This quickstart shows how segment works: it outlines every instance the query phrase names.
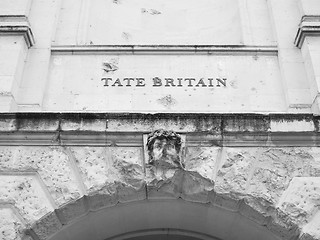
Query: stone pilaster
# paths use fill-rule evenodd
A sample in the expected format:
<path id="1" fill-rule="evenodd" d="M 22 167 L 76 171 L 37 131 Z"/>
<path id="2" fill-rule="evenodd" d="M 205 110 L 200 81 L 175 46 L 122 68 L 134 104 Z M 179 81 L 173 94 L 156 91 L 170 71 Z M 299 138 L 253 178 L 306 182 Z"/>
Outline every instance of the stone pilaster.
<path id="1" fill-rule="evenodd" d="M 320 58 L 320 2 L 315 0 L 299 0 L 300 18 L 301 20 L 296 34 L 295 43 L 298 48 L 301 48 L 302 53 L 310 87 L 311 96 L 312 100 L 312 109 L 314 113 L 319 114 L 320 112 L 319 91 L 320 93 L 320 69 L 319 71 Z"/>
<path id="2" fill-rule="evenodd" d="M 31 2 L 31 0 L 21 0 L 16 2 L 8 1 L 1 1 L 0 6 L 0 84 L 0 111 L 4 111 L 4 112 L 17 110 L 17 97 L 19 88 L 21 81 L 27 55 L 28 48 L 34 45 L 34 39 L 28 18 Z"/>

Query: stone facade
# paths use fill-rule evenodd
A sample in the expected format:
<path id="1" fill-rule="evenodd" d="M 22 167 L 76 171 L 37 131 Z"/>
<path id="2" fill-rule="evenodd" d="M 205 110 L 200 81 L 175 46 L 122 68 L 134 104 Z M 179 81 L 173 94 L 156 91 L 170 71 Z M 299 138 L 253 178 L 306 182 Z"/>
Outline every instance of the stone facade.
<path id="1" fill-rule="evenodd" d="M 313 240 L 320 239 L 320 150 L 319 146 L 320 16 L 320 0 L 314 0 L 131 0 L 0 0 L 0 240 L 45 240 L 124 239 L 128 232 L 135 238 L 140 231 L 155 231 L 166 229 L 167 233 L 197 237 L 201 239 L 268 239 Z M 182 146 L 173 146 L 167 138 L 160 140 L 165 153 L 152 160 L 153 153 L 148 152 L 148 135 L 155 130 L 177 134 Z"/>
<path id="2" fill-rule="evenodd" d="M 237 212 L 256 223 L 266 228 L 281 239 L 319 239 L 319 202 L 320 150 L 318 146 L 319 119 L 309 115 L 212 115 L 208 114 L 148 115 L 86 114 L 11 114 L 1 115 L 1 144 L 0 148 L 1 164 L 1 203 L 3 216 L 2 239 L 10 239 L 50 239 L 51 235 L 92 211 L 114 207 L 120 204 L 149 200 L 181 199 L 188 202 L 209 205 Z M 183 167 L 168 167 L 155 174 L 148 163 L 145 135 L 162 126 L 177 130 L 184 140 L 182 159 L 184 163 Z M 290 124 L 301 127 L 290 130 Z M 131 131 L 127 129 L 129 123 Z"/>

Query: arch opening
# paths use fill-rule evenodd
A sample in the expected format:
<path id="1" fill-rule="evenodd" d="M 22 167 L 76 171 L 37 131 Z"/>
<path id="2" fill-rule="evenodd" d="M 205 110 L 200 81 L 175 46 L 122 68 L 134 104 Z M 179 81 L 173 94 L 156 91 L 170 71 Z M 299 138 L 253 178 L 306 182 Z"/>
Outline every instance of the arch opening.
<path id="1" fill-rule="evenodd" d="M 200 239 L 211 240 L 239 240 L 243 239 L 248 240 L 280 240 L 281 238 L 272 233 L 266 226 L 262 226 L 240 214 L 239 212 L 225 209 L 209 204 L 187 202 L 181 199 L 173 200 L 144 200 L 127 203 L 120 203 L 114 206 L 101 209 L 97 211 L 90 211 L 85 215 L 64 226 L 61 230 L 49 238 L 49 240 L 108 240 L 137 240 L 152 239 L 156 240 L 163 236 L 168 236 L 168 240 L 196 240 Z"/>

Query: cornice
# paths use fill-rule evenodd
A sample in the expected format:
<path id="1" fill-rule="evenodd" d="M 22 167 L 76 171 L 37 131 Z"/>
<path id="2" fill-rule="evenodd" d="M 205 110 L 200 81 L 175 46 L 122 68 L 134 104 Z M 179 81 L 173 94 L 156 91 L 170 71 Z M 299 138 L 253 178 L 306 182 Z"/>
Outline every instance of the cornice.
<path id="1" fill-rule="evenodd" d="M 0 16 L 0 35 L 21 35 L 23 36 L 28 47 L 32 47 L 35 43 L 35 42 L 31 28 L 31 27 L 28 20 L 26 16 L 13 16 L 9 15 L 11 16 Z"/>
<path id="2" fill-rule="evenodd" d="M 126 113 L 23 113 L 2 113 L 0 117 L 0 145 L 28 145 L 65 146 L 69 145 L 80 146 L 92 145 L 97 146 L 143 146 L 143 136 L 154 130 L 164 128 L 185 135 L 186 139 L 186 146 L 320 146 L 319 117 L 309 114 L 210 114 L 202 113 L 196 114 L 182 113 L 148 114 Z"/>
<path id="3" fill-rule="evenodd" d="M 54 45 L 50 47 L 53 54 L 134 54 L 138 55 L 157 54 L 188 54 L 209 55 L 213 54 L 222 55 L 250 55 L 254 54 L 261 55 L 272 55 L 277 56 L 278 52 L 277 46 L 256 46 L 234 45 L 226 45 L 224 46 L 212 45 L 148 45 Z"/>
<path id="4" fill-rule="evenodd" d="M 303 16 L 300 23 L 298 31 L 295 38 L 295 45 L 299 48 L 301 48 L 303 44 L 306 37 L 309 36 L 320 36 L 320 15 L 311 16 L 307 15 L 309 16 Z"/>

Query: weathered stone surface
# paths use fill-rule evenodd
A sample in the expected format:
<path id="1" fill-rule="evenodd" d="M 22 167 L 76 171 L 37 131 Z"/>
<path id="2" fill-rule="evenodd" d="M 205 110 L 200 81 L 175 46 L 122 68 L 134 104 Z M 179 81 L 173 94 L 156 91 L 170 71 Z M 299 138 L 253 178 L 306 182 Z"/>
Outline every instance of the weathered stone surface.
<path id="1" fill-rule="evenodd" d="M 8 147 L 0 146 L 0 167 L 1 171 L 26 172 L 37 172 L 40 176 L 54 200 L 58 206 L 74 199 L 77 199 L 81 194 L 78 183 L 71 165 L 70 160 L 65 152 L 61 148 L 55 147 Z"/>
<path id="2" fill-rule="evenodd" d="M 108 119 L 107 126 L 107 131 L 143 131 L 141 132 L 149 131 L 153 131 L 157 129 L 169 129 L 173 131 L 180 132 L 192 132 L 201 131 L 215 133 L 220 133 L 221 119 L 220 117 L 208 116 L 199 116 L 188 118 L 186 118 L 182 115 L 177 116 L 172 113 L 170 117 L 163 115 L 142 115 L 137 119 L 123 118 L 123 116 L 115 119 L 113 118 Z"/>
<path id="3" fill-rule="evenodd" d="M 314 216 L 310 222 L 304 226 L 302 230 L 302 234 L 300 238 L 302 240 L 311 240 L 320 239 L 320 211 L 318 210 L 317 212 L 313 214 Z"/>
<path id="4" fill-rule="evenodd" d="M 269 129 L 270 121 L 268 117 L 266 116 L 260 116 L 254 119 L 249 117 L 250 116 L 242 115 L 233 115 L 226 117 L 224 120 L 224 127 L 223 131 L 226 132 L 265 132 Z"/>
<path id="5" fill-rule="evenodd" d="M 214 185 L 213 181 L 209 181 L 211 180 L 206 178 L 197 173 L 191 172 L 184 172 L 184 174 L 182 184 L 182 190 L 181 197 L 187 201 L 196 202 L 206 203 L 210 202 L 213 197 L 213 191 Z"/>
<path id="6" fill-rule="evenodd" d="M 196 172 L 202 176 L 202 177 L 212 181 L 214 180 L 215 175 L 217 168 L 217 161 L 220 155 L 221 148 L 219 147 L 188 147 L 186 153 L 185 162 L 184 160 L 185 166 L 185 170 L 191 172 Z"/>
<path id="7" fill-rule="evenodd" d="M 256 160 L 256 148 L 224 148 L 223 150 L 222 157 L 216 179 L 215 184 L 215 191 L 219 193 L 238 193 L 239 196 L 244 195 L 247 186 L 247 182 L 250 176 L 250 172 L 252 171 L 254 164 Z"/>
<path id="8" fill-rule="evenodd" d="M 13 131 L 16 130 L 16 119 L 12 117 L 13 118 L 0 118 L 0 132 L 5 131 L 5 132 L 9 131 Z"/>
<path id="9" fill-rule="evenodd" d="M 228 196 L 236 195 L 236 199 L 243 199 L 244 203 L 240 207 L 240 212 L 253 220 L 262 224 L 266 223 L 267 219 L 275 214 L 275 207 L 281 196 L 288 187 L 291 180 L 296 176 L 319 176 L 320 172 L 319 157 L 319 149 L 315 148 L 290 147 L 282 148 L 225 148 L 221 161 L 215 184 L 215 190 L 217 193 L 213 204 L 217 201 L 219 194 L 224 193 Z M 304 216 L 311 217 L 313 208 L 311 207 Z M 293 213 L 292 217 L 297 221 L 299 217 L 303 217 Z M 294 209 L 282 209 L 285 213 Z M 293 192 L 302 192 L 298 189 L 294 189 Z M 282 229 L 274 231 L 287 231 Z M 228 206 L 237 208 L 239 206 Z M 279 223 L 273 224 L 276 227 Z M 287 229 L 288 225 L 282 228 Z M 305 197 L 310 199 L 310 195 Z"/>
<path id="10" fill-rule="evenodd" d="M 118 197 L 115 192 L 113 192 L 107 191 L 106 194 L 102 193 L 101 194 L 102 190 L 100 190 L 100 192 L 95 193 L 91 193 L 91 194 L 87 196 L 89 208 L 92 210 L 97 210 L 106 207 L 112 206 L 117 204 L 118 202 Z"/>
<path id="11" fill-rule="evenodd" d="M 212 204 L 220 207 L 226 209 L 233 211 L 238 211 L 241 203 L 241 198 L 239 198 L 236 194 L 224 193 L 215 193 L 211 199 Z"/>
<path id="12" fill-rule="evenodd" d="M 23 115 L 18 118 L 17 121 L 17 126 L 18 130 L 23 131 L 54 131 L 58 130 L 59 126 L 59 119 L 55 118 L 49 119 L 42 119 L 41 116 L 37 116 L 37 118 L 23 118 L 22 119 Z"/>
<path id="13" fill-rule="evenodd" d="M 39 238 L 40 240 L 44 240 L 49 238 L 52 234 L 60 230 L 62 227 L 61 223 L 54 212 L 48 214 L 43 217 L 32 226 L 32 229 Z"/>
<path id="14" fill-rule="evenodd" d="M 80 130 L 85 131 L 89 131 L 102 132 L 106 131 L 106 119 L 93 119 L 89 118 L 85 119 L 81 118 L 78 116 L 75 117 L 77 118 L 66 119 L 62 119 L 61 124 L 61 130 L 66 131 L 78 131 Z"/>
<path id="15" fill-rule="evenodd" d="M 235 211 L 262 226 L 266 226 L 273 232 L 284 239 L 297 238 L 302 227 L 301 239 L 319 239 L 319 219 L 318 215 L 320 198 L 320 148 L 316 147 L 225 147 L 210 146 L 208 141 L 205 145 L 196 146 L 196 141 L 188 145 L 188 141 L 183 140 L 187 147 L 182 147 L 177 164 L 148 164 L 141 146 L 135 147 L 143 142 L 135 141 L 135 146 L 130 145 L 131 139 L 126 142 L 125 135 L 121 134 L 121 147 L 117 146 L 118 133 L 112 133 L 112 147 L 90 147 L 76 146 L 68 147 L 0 146 L 0 171 L 7 173 L 1 176 L 0 192 L 7 193 L 0 196 L 0 201 L 8 202 L 15 206 L 22 217 L 29 224 L 41 224 L 36 228 L 30 230 L 41 238 L 45 239 L 65 225 L 84 215 L 90 210 L 97 210 L 124 202 L 136 201 L 146 199 L 176 199 L 181 198 L 189 202 L 211 204 L 231 211 Z M 6 227 L 18 233 L 8 222 L 3 222 Z M 46 219 L 53 216 L 51 223 L 38 219 Z M 135 137 L 142 137 L 144 133 L 136 133 Z M 257 131 L 252 128 L 242 131 Z M 48 230 L 43 229 L 52 223 Z"/>
<path id="16" fill-rule="evenodd" d="M 111 148 L 111 152 L 112 164 L 113 170 L 117 177 L 115 181 L 117 188 L 118 198 L 120 202 L 125 202 L 137 200 L 141 200 L 146 198 L 146 192 L 144 180 L 144 172 L 142 152 L 142 148 L 130 147 L 115 147 Z"/>
<path id="17" fill-rule="evenodd" d="M 174 167 L 175 166 L 157 164 L 155 165 L 147 165 L 146 180 L 148 188 L 148 198 L 177 198 L 181 197 L 186 200 L 196 202 L 209 202 L 212 195 L 214 183 L 213 183 L 215 172 L 215 167 L 218 155 L 220 149 L 216 147 L 189 147 L 187 151 L 186 156 L 182 156 L 183 160 L 182 161 L 183 165 Z"/>
<path id="18" fill-rule="evenodd" d="M 260 224 L 261 225 L 267 225 L 268 221 L 274 216 L 276 210 L 275 209 L 272 202 L 269 202 L 261 197 L 260 198 L 248 196 L 241 201 L 239 208 L 240 213 L 250 219 Z"/>
<path id="19" fill-rule="evenodd" d="M 298 238 L 299 232 L 299 226 L 293 222 L 291 218 L 289 217 L 287 213 L 277 210 L 274 215 L 270 220 L 267 225 L 267 227 L 270 231 L 274 233 L 282 239 L 289 240 Z"/>
<path id="20" fill-rule="evenodd" d="M 285 212 L 289 214 L 295 221 L 295 222 L 304 224 L 308 222 L 319 209 L 320 203 L 320 177 L 294 177 L 291 182 L 289 186 L 283 194 L 278 204 L 280 209 Z"/>
<path id="21" fill-rule="evenodd" d="M 115 199 L 111 196 L 116 195 L 117 201 L 123 202 L 142 199 L 145 199 L 144 177 L 144 173 L 142 155 L 142 150 L 138 147 L 86 147 L 84 148 L 72 147 L 71 150 L 74 155 L 90 199 L 96 202 L 99 195 L 108 195 L 112 204 Z M 105 202 L 101 202 L 98 199 L 98 202 L 92 203 L 94 207 L 109 205 Z M 94 195 L 98 195 L 95 198 Z"/>
<path id="22" fill-rule="evenodd" d="M 187 150 L 184 163 L 185 165 L 185 171 L 183 180 L 182 185 L 182 198 L 186 200 L 198 202 L 210 202 L 212 195 L 214 184 L 214 179 L 217 167 L 217 161 L 220 155 L 221 148 L 217 147 L 188 147 Z"/>
<path id="23" fill-rule="evenodd" d="M 88 209 L 85 196 L 73 202 L 68 203 L 65 205 L 56 210 L 56 214 L 58 217 L 62 225 L 66 225 L 67 224 L 76 218 L 77 218 L 87 213 Z"/>
<path id="24" fill-rule="evenodd" d="M 108 171 L 107 164 L 108 163 L 106 159 L 107 155 L 106 148 L 98 147 L 72 147 L 70 149 L 73 154 L 75 158 L 76 163 L 80 170 L 81 175 L 85 186 L 88 192 L 88 193 L 93 192 L 102 188 L 106 181 L 106 175 L 113 174 L 112 171 Z"/>
<path id="25" fill-rule="evenodd" d="M 320 154 L 318 149 L 292 147 L 288 147 L 286 148 L 260 148 L 256 155 L 257 162 L 248 187 L 248 193 L 253 196 L 264 199 L 272 204 L 276 204 L 283 193 L 286 189 L 293 178 L 297 176 L 320 176 L 320 162 L 316 156 Z"/>
<path id="26" fill-rule="evenodd" d="M 22 231 L 24 228 L 24 226 L 15 214 L 13 210 L 10 208 L 4 208 L 0 209 L 0 239 L 5 240 L 20 240 L 22 236 Z"/>
<path id="27" fill-rule="evenodd" d="M 35 176 L 11 175 L 0 175 L 0 190 L 1 194 L 0 197 L 0 201 L 12 203 L 18 210 L 21 215 L 28 223 L 32 223 L 36 221 L 44 215 L 53 210 L 53 208 L 50 203 L 46 195 L 39 182 Z"/>

